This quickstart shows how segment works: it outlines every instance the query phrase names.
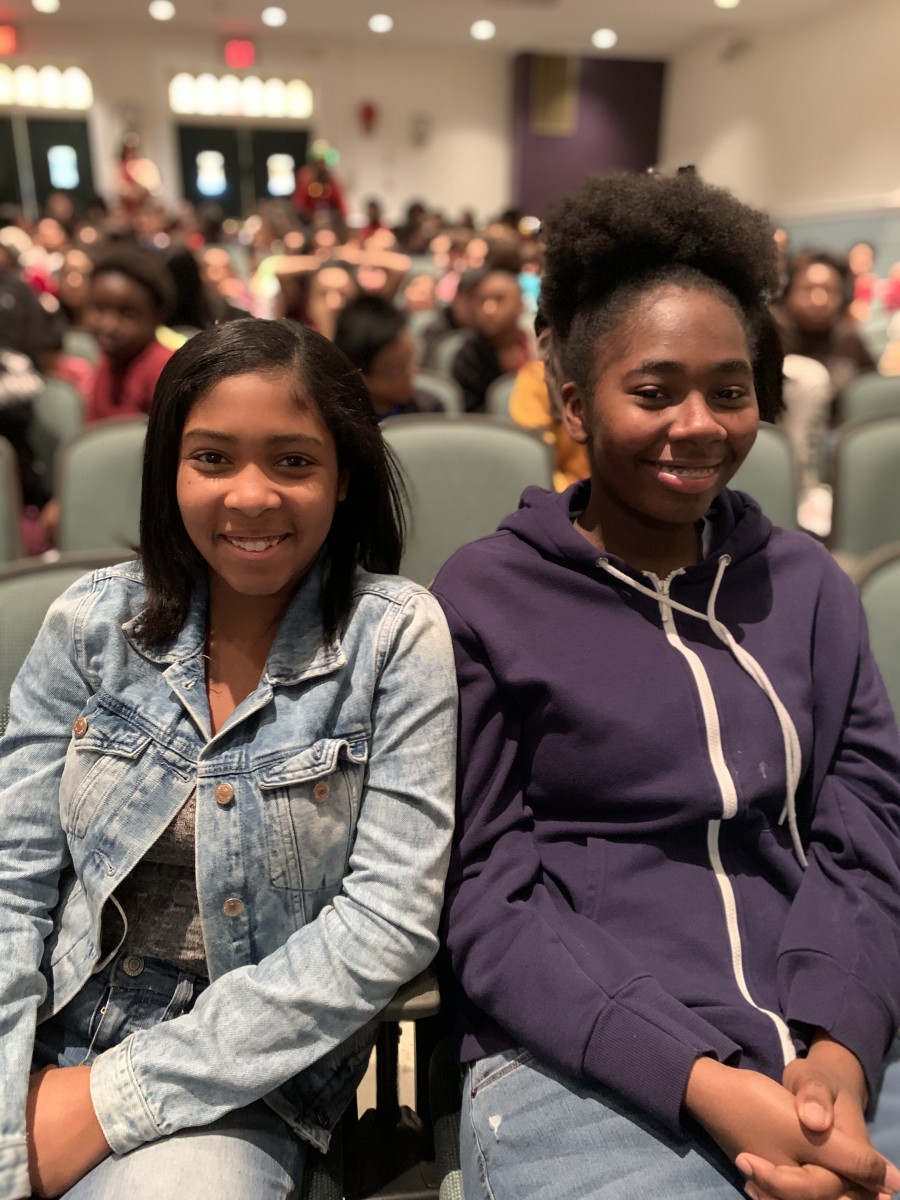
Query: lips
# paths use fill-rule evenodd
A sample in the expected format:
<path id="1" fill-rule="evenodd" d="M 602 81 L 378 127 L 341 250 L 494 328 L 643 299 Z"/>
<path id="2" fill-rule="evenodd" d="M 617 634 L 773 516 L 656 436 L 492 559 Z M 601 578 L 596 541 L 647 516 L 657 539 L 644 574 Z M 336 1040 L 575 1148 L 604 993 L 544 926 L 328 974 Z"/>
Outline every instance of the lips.
<path id="1" fill-rule="evenodd" d="M 241 535 L 227 533 L 220 535 L 228 544 L 239 550 L 250 553 L 262 553 L 273 548 L 282 542 L 289 535 L 285 533 L 275 534 L 263 534 Z"/>

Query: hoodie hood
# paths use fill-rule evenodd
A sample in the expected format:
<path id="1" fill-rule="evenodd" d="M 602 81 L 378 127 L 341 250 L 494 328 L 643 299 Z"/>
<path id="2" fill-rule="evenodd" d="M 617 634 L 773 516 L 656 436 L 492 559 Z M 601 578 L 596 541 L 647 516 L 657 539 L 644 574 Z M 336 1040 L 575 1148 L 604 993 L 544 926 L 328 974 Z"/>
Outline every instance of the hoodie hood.
<path id="1" fill-rule="evenodd" d="M 549 560 L 566 564 L 571 568 L 595 572 L 598 553 L 573 526 L 572 516 L 586 508 L 590 495 L 590 480 L 585 480 L 571 486 L 564 493 L 554 494 L 536 486 L 528 487 L 522 495 L 519 508 L 500 523 L 497 531 L 511 533 Z M 702 562 L 686 569 L 692 576 L 699 579 L 715 573 L 717 560 L 725 553 L 736 563 L 765 548 L 774 528 L 754 500 L 744 493 L 725 489 L 714 501 L 706 515 L 713 527 L 711 550 Z M 604 553 L 604 557 L 629 573 L 640 574 L 617 556 Z"/>

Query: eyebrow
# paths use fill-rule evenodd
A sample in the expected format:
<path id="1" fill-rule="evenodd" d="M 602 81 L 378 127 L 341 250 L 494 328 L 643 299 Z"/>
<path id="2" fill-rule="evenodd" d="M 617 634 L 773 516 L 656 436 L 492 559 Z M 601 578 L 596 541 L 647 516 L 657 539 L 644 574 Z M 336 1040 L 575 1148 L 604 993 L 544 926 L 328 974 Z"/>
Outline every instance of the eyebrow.
<path id="1" fill-rule="evenodd" d="M 315 447 L 324 447 L 324 442 L 314 435 L 286 433 L 268 436 L 265 440 L 267 444 L 275 446 L 284 445 L 295 445 L 299 443 Z M 234 435 L 210 429 L 193 428 L 184 432 L 183 437 L 186 440 L 222 442 L 228 444 L 236 444 L 240 439 Z"/>
<path id="2" fill-rule="evenodd" d="M 627 376 L 642 374 L 684 373 L 684 364 L 671 360 L 645 360 L 636 368 L 627 372 Z M 743 359 L 730 359 L 712 363 L 709 369 L 713 373 L 741 373 L 747 375 L 753 375 L 752 368 L 748 361 Z"/>

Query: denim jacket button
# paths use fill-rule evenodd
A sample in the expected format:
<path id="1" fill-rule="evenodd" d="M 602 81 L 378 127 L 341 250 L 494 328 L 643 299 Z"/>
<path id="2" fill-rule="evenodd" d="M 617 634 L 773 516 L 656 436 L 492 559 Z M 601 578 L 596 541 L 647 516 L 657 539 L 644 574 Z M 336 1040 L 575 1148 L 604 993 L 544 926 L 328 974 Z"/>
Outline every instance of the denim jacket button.
<path id="1" fill-rule="evenodd" d="M 237 917 L 244 911 L 244 903 L 240 898 L 232 897 L 223 902 L 222 911 L 227 917 Z"/>
<path id="2" fill-rule="evenodd" d="M 132 977 L 137 977 L 144 971 L 144 961 L 140 956 L 134 955 L 129 955 L 122 961 L 122 968 L 126 974 Z"/>
<path id="3" fill-rule="evenodd" d="M 78 738 L 82 737 L 87 731 L 89 726 L 89 722 L 83 715 L 79 715 L 72 724 L 72 732 L 75 737 Z"/>
<path id="4" fill-rule="evenodd" d="M 323 802 L 330 796 L 330 785 L 324 781 L 320 781 L 314 786 L 313 793 L 313 798 L 318 804 Z"/>
<path id="5" fill-rule="evenodd" d="M 217 803 L 221 806 L 225 806 L 231 803 L 234 798 L 234 788 L 228 782 L 221 782 L 216 786 L 214 794 Z"/>

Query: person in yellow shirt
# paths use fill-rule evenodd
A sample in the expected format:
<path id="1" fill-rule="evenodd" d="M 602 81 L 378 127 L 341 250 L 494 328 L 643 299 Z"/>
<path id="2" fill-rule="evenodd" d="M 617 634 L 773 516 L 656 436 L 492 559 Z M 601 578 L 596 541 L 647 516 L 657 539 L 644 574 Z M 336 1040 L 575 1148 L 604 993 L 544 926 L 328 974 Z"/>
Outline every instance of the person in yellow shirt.
<path id="1" fill-rule="evenodd" d="M 553 447 L 554 457 L 553 484 L 556 491 L 561 492 L 574 483 L 588 476 L 590 472 L 585 447 L 571 440 L 561 421 L 562 408 L 559 392 L 560 384 L 558 359 L 553 349 L 546 320 L 540 308 L 535 317 L 535 332 L 537 339 L 539 358 L 526 363 L 517 373 L 509 404 L 510 418 L 524 428 L 541 430 L 545 441 Z"/>

